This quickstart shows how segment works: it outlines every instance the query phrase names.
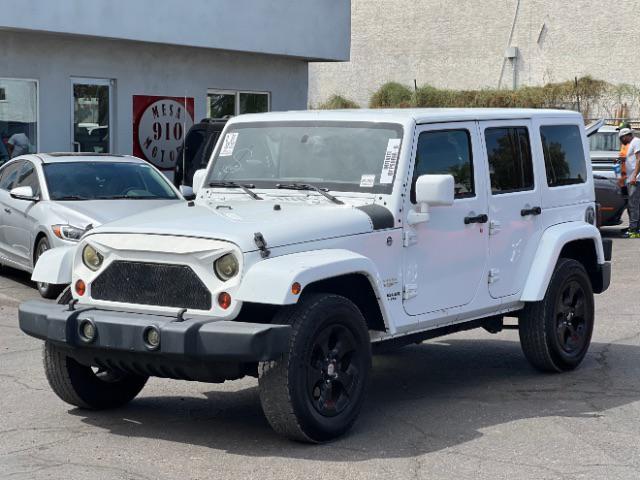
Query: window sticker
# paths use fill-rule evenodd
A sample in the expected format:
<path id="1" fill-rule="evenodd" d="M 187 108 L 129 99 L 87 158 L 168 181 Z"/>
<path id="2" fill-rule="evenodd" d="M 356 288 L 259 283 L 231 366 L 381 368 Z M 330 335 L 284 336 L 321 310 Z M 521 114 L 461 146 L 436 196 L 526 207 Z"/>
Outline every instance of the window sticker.
<path id="1" fill-rule="evenodd" d="M 232 133 L 227 133 L 224 140 L 219 156 L 223 157 L 224 156 L 232 156 L 238 137 L 239 132 L 234 132 Z"/>
<path id="2" fill-rule="evenodd" d="M 398 160 L 401 139 L 389 139 L 381 174 L 380 180 L 380 184 L 392 184 Z"/>
<path id="3" fill-rule="evenodd" d="M 366 174 L 361 176 L 361 178 L 360 187 L 365 188 L 370 188 L 374 186 L 375 182 L 375 175 L 368 175 Z"/>

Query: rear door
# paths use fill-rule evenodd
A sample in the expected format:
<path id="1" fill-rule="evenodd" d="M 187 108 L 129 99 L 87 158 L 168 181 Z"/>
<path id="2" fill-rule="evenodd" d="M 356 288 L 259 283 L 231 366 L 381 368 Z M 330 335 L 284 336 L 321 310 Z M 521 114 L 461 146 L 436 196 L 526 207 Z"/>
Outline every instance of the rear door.
<path id="1" fill-rule="evenodd" d="M 533 162 L 531 124 L 529 120 L 517 121 L 489 121 L 480 123 L 480 129 L 484 144 L 488 168 L 489 202 L 489 266 L 488 279 L 490 295 L 494 298 L 500 298 L 516 294 L 521 290 L 537 245 L 542 226 L 541 215 L 541 190 L 535 177 L 540 178 L 540 172 L 534 171 L 541 162 Z"/>

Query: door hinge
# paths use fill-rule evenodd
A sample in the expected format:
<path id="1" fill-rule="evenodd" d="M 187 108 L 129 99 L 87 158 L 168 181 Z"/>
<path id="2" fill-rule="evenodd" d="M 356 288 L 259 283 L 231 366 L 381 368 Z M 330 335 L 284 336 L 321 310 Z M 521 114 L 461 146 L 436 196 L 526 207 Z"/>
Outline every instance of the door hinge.
<path id="1" fill-rule="evenodd" d="M 413 245 L 417 243 L 417 241 L 418 241 L 416 232 L 412 230 L 405 230 L 403 234 L 403 245 L 404 247 L 408 247 Z"/>
<path id="2" fill-rule="evenodd" d="M 489 223 L 489 235 L 494 235 L 500 232 L 501 230 L 501 224 L 499 221 L 495 220 L 491 220 Z"/>
<path id="3" fill-rule="evenodd" d="M 415 284 L 406 284 L 403 289 L 403 300 L 408 300 L 416 296 L 417 296 L 418 290 L 418 286 Z"/>
<path id="4" fill-rule="evenodd" d="M 488 279 L 488 283 L 491 284 L 496 283 L 500 278 L 500 270 L 498 269 L 491 269 L 489 270 Z"/>

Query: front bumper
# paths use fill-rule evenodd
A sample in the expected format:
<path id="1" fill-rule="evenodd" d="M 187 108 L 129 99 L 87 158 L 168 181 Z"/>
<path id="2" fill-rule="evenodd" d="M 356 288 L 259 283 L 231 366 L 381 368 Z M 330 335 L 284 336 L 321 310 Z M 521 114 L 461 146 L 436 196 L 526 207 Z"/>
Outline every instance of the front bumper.
<path id="1" fill-rule="evenodd" d="M 262 361 L 274 360 L 288 349 L 291 326 L 283 325 L 222 321 L 212 318 L 196 318 L 177 321 L 176 317 L 147 313 L 134 313 L 79 306 L 72 312 L 67 305 L 55 305 L 39 300 L 23 302 L 19 308 L 19 326 L 27 334 L 56 344 L 68 350 L 68 355 L 83 364 L 100 366 L 147 375 L 208 381 L 221 381 L 242 376 L 245 372 L 239 366 Z M 98 332 L 91 343 L 84 340 L 78 328 L 84 319 L 90 320 Z M 152 351 L 144 340 L 144 332 L 150 327 L 154 327 L 160 332 L 160 346 Z"/>

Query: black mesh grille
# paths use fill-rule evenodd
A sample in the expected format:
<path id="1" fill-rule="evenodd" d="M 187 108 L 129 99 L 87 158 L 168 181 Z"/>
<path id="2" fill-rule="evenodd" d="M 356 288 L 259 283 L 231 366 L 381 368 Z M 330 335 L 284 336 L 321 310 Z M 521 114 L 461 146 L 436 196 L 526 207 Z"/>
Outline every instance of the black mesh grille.
<path id="1" fill-rule="evenodd" d="M 91 283 L 91 295 L 94 299 L 126 303 L 206 310 L 211 309 L 212 303 L 211 293 L 191 268 L 185 265 L 176 265 L 123 261 L 114 261 Z"/>

